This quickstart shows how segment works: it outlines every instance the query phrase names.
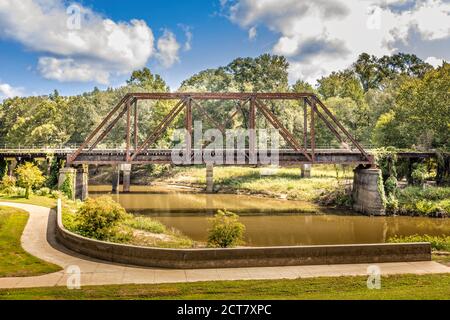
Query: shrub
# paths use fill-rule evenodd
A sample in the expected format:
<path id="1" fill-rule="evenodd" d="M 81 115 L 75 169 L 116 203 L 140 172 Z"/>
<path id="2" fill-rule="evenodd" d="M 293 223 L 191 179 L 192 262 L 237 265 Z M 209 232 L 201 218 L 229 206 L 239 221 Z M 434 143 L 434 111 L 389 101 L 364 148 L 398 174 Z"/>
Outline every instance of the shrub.
<path id="1" fill-rule="evenodd" d="M 3 193 L 8 195 L 12 195 L 16 193 L 16 186 L 15 188 L 16 183 L 16 179 L 7 175 L 4 175 L 0 183 L 0 189 L 2 192 Z"/>
<path id="2" fill-rule="evenodd" d="M 65 179 L 60 188 L 60 190 L 67 198 L 72 199 L 73 199 L 74 196 L 73 183 L 74 178 L 73 174 L 67 174 L 66 178 Z"/>
<path id="3" fill-rule="evenodd" d="M 439 236 L 421 235 L 417 235 L 405 236 L 394 236 L 389 238 L 387 242 L 394 243 L 399 243 L 422 242 L 429 242 L 433 250 L 446 251 L 450 251 L 450 236 L 444 236 L 446 235 Z"/>
<path id="4" fill-rule="evenodd" d="M 39 186 L 46 180 L 37 166 L 30 162 L 26 162 L 18 167 L 16 170 L 16 173 L 18 177 L 18 184 L 26 189 L 25 196 L 28 199 L 32 188 L 34 188 Z"/>
<path id="5" fill-rule="evenodd" d="M 76 221 L 78 225 L 78 232 L 83 235 L 88 237 L 92 237 L 99 240 L 122 241 L 129 237 L 129 234 L 118 228 L 119 223 L 122 222 L 129 217 L 124 208 L 110 197 L 106 196 L 104 196 L 94 199 L 88 198 L 77 211 Z"/>
<path id="6" fill-rule="evenodd" d="M 337 186 L 336 188 L 329 190 L 324 191 L 317 199 L 321 205 L 330 206 L 348 207 L 352 207 L 353 201 L 352 197 L 351 190 L 346 188 L 343 186 Z"/>
<path id="7" fill-rule="evenodd" d="M 386 198 L 386 208 L 387 212 L 394 214 L 395 214 L 398 212 L 399 208 L 399 202 L 397 198 L 392 194 L 387 197 Z"/>
<path id="8" fill-rule="evenodd" d="M 51 192 L 51 190 L 49 188 L 45 187 L 44 187 L 40 189 L 39 190 L 42 196 L 48 196 Z"/>
<path id="9" fill-rule="evenodd" d="M 385 187 L 386 195 L 388 196 L 395 195 L 397 190 L 397 180 L 394 176 L 390 176 L 385 182 Z"/>
<path id="10" fill-rule="evenodd" d="M 209 232 L 208 239 L 208 245 L 212 247 L 218 247 L 223 248 L 232 247 L 237 245 L 243 243 L 243 238 L 245 230 L 245 226 L 239 222 L 239 216 L 231 212 L 219 210 L 214 218 L 210 219 L 211 223 L 211 228 L 207 231 Z"/>
<path id="11" fill-rule="evenodd" d="M 18 196 L 19 197 L 26 197 L 27 195 L 27 190 L 25 188 L 19 187 L 14 187 L 14 192 L 13 194 Z"/>
<path id="12" fill-rule="evenodd" d="M 421 164 L 418 164 L 411 174 L 412 180 L 413 178 L 414 183 L 420 186 L 424 186 L 423 185 L 428 176 L 428 174 L 426 166 Z"/>
<path id="13" fill-rule="evenodd" d="M 50 196 L 53 198 L 57 199 L 62 197 L 63 195 L 60 191 L 54 190 L 52 192 L 51 190 Z"/>

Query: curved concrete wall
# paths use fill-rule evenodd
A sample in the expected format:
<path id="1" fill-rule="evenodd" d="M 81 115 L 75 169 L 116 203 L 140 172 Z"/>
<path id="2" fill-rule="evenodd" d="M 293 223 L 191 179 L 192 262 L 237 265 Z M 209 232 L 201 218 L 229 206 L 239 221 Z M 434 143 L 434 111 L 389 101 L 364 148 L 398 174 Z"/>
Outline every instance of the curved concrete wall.
<path id="1" fill-rule="evenodd" d="M 341 245 L 321 246 L 270 247 L 217 249 L 170 249 L 143 247 L 104 242 L 82 237 L 65 229 L 62 223 L 62 217 L 60 201 L 58 201 L 56 236 L 57 241 L 69 249 L 87 256 L 112 262 L 151 267 L 178 268 L 184 269 L 230 267 L 255 267 L 334 264 L 369 263 L 419 261 L 431 260 L 431 248 L 430 243 L 384 244 Z"/>

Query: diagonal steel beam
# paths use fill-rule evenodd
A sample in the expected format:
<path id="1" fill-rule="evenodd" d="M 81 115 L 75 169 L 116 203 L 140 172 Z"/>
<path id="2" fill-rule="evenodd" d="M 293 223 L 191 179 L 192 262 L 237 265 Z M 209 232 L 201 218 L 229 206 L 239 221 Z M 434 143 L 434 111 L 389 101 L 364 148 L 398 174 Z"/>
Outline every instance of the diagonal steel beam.
<path id="1" fill-rule="evenodd" d="M 121 106 L 131 98 L 131 94 L 126 94 L 119 102 L 116 106 L 102 121 L 86 139 L 82 144 L 72 155 L 68 156 L 67 161 L 68 159 L 67 164 L 69 164 L 73 162 L 76 158 L 83 150 L 89 143 L 100 130 L 109 120 L 120 108 Z"/>
<path id="2" fill-rule="evenodd" d="M 197 106 L 199 110 L 202 114 L 204 116 L 214 125 L 223 133 L 221 134 L 225 134 L 225 128 L 219 123 L 210 116 L 203 107 L 198 102 L 193 99 L 190 100 Z"/>
<path id="3" fill-rule="evenodd" d="M 297 151 L 302 152 L 309 161 L 313 161 L 311 157 L 305 148 L 301 146 L 284 126 L 270 110 L 270 109 L 265 106 L 260 100 L 256 100 L 256 103 L 260 110 L 263 114 L 280 133 L 287 142 Z"/>
<path id="4" fill-rule="evenodd" d="M 101 134 L 95 139 L 95 141 L 88 150 L 88 152 L 92 151 L 106 136 L 124 115 L 127 111 L 126 105 L 116 117 L 113 121 L 111 121 Z M 136 106 L 137 100 L 138 99 L 133 99 L 131 103 L 131 104 L 135 103 Z"/>
<path id="5" fill-rule="evenodd" d="M 304 99 L 311 108 L 319 117 L 334 134 L 340 143 L 341 143 L 345 142 L 341 135 L 340 134 L 332 124 L 326 118 L 318 109 L 316 106 L 314 106 L 312 102 L 307 98 Z"/>
<path id="6" fill-rule="evenodd" d="M 369 156 L 359 143 L 355 140 L 352 136 L 345 128 L 336 118 L 324 104 L 315 96 L 313 96 L 313 98 L 321 107 L 325 112 L 341 130 L 344 134 L 364 156 L 368 161 L 372 162 L 373 158 Z"/>
<path id="7" fill-rule="evenodd" d="M 184 107 L 186 99 L 181 99 L 171 110 L 164 118 L 156 128 L 146 139 L 142 144 L 133 154 L 128 161 L 133 161 L 139 153 L 143 151 L 148 145 L 150 145 L 156 141 L 167 127 L 181 111 Z"/>

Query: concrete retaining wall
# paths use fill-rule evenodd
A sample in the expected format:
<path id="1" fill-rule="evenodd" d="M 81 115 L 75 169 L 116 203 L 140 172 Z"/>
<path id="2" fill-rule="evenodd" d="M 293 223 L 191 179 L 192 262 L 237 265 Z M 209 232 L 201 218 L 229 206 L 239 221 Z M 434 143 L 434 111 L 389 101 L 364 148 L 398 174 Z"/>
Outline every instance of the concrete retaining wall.
<path id="1" fill-rule="evenodd" d="M 188 269 L 201 268 L 246 267 L 257 267 L 280 266 L 339 264 L 419 261 L 431 261 L 431 247 L 429 243 L 341 245 L 317 246 L 275 247 L 242 248 L 222 249 L 167 249 L 132 246 L 99 241 L 82 237 L 65 229 L 62 223 L 61 205 L 58 205 L 56 236 L 57 241 L 69 249 L 87 256 L 113 262 L 141 266 Z"/>

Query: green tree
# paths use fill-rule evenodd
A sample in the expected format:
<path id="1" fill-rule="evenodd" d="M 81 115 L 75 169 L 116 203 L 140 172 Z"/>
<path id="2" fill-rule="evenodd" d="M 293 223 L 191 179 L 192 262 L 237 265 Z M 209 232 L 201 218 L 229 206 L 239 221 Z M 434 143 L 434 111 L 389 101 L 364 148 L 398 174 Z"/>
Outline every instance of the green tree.
<path id="1" fill-rule="evenodd" d="M 152 74 L 149 68 L 145 67 L 140 70 L 133 71 L 130 78 L 127 82 L 128 85 L 138 87 L 146 91 L 151 92 L 161 92 L 169 91 L 169 89 L 165 82 L 160 75 L 156 74 Z"/>
<path id="2" fill-rule="evenodd" d="M 26 189 L 25 197 L 28 199 L 32 188 L 40 186 L 46 180 L 37 166 L 30 162 L 26 162 L 16 168 L 15 172 L 18 177 L 18 184 Z"/>
<path id="3" fill-rule="evenodd" d="M 379 119 L 374 134 L 374 140 L 379 144 L 390 143 L 394 146 L 401 147 L 408 147 L 415 146 L 423 149 L 438 148 L 442 148 L 446 149 L 450 148 L 450 106 L 448 102 L 450 99 L 450 64 L 446 63 L 440 68 L 428 72 L 421 78 L 407 78 L 398 89 L 393 109 Z"/>
<path id="4" fill-rule="evenodd" d="M 365 93 L 371 89 L 379 89 L 385 80 L 394 78 L 399 75 L 414 77 L 423 77 L 425 74 L 433 69 L 431 65 L 425 62 L 413 54 L 398 53 L 390 56 L 384 56 L 381 58 L 366 53 L 362 53 L 353 65 L 353 70 L 357 74 Z"/>
<path id="5" fill-rule="evenodd" d="M 318 80 L 318 91 L 322 97 L 326 99 L 334 97 L 346 98 L 350 98 L 358 103 L 362 103 L 364 96 L 364 91 L 356 75 L 353 71 L 349 70 L 334 72 L 329 75 Z"/>

